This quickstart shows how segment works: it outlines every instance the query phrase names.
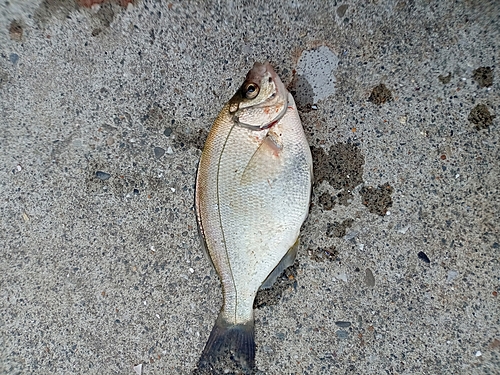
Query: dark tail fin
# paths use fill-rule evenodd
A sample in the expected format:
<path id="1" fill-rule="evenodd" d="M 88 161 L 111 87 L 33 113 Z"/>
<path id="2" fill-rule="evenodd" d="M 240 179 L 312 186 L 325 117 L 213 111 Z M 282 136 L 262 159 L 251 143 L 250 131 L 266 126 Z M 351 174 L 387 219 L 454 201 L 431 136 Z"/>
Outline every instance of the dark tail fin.
<path id="1" fill-rule="evenodd" d="M 252 321 L 245 324 L 233 325 L 228 323 L 220 314 L 212 330 L 198 363 L 197 368 L 193 373 L 197 375 L 206 374 L 224 374 L 229 372 L 239 374 L 251 374 L 255 366 L 255 350 L 254 327 L 254 322 Z"/>

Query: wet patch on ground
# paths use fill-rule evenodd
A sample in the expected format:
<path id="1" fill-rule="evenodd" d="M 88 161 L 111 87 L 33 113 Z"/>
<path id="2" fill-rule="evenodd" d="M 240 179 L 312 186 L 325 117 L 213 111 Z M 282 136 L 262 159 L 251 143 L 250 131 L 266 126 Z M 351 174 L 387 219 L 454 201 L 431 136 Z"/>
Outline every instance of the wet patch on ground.
<path id="1" fill-rule="evenodd" d="M 382 216 L 386 216 L 388 209 L 393 205 L 392 197 L 393 188 L 387 183 L 376 188 L 371 186 L 363 187 L 360 191 L 362 198 L 362 203 L 368 208 L 369 212 Z"/>
<path id="2" fill-rule="evenodd" d="M 129 3 L 135 3 L 135 1 L 129 0 L 43 0 L 35 12 L 34 19 L 41 24 L 48 24 L 53 17 L 63 20 L 71 15 L 70 13 L 81 8 L 91 8 L 95 5 L 99 6 L 98 11 L 91 13 L 91 14 L 97 22 L 92 31 L 92 36 L 98 36 L 104 29 L 109 27 L 118 11 L 125 9 Z"/>
<path id="3" fill-rule="evenodd" d="M 325 248 L 321 247 L 314 249 L 308 249 L 308 254 L 310 258 L 311 259 L 317 262 L 332 261 L 336 260 L 338 257 L 339 251 L 335 248 L 337 247 L 332 246 L 332 247 Z"/>
<path id="4" fill-rule="evenodd" d="M 325 181 L 329 183 L 331 187 L 337 190 L 344 189 L 345 199 L 340 200 L 341 205 L 347 203 L 347 200 L 352 197 L 351 191 L 363 182 L 362 178 L 363 174 L 364 158 L 358 146 L 350 143 L 339 143 L 330 147 L 327 154 L 323 148 L 313 147 L 311 149 L 313 158 L 314 174 L 314 183 L 316 186 Z M 322 203 L 327 205 L 327 199 Z"/>
<path id="5" fill-rule="evenodd" d="M 482 104 L 477 104 L 471 111 L 468 117 L 468 119 L 471 123 L 475 125 L 476 130 L 480 130 L 487 129 L 493 122 L 495 116 L 490 113 L 486 105 Z"/>
<path id="6" fill-rule="evenodd" d="M 478 83 L 479 87 L 483 88 L 492 86 L 493 82 L 493 69 L 490 67 L 481 67 L 475 70 L 474 69 L 473 76 L 474 80 Z"/>
<path id="7" fill-rule="evenodd" d="M 318 204 L 325 210 L 329 211 L 330 210 L 334 208 L 336 198 L 332 195 L 327 192 L 322 193 L 318 198 Z"/>
<path id="8" fill-rule="evenodd" d="M 354 220 L 352 219 L 345 219 L 345 220 L 341 222 L 337 222 L 329 223 L 327 225 L 327 231 L 326 233 L 328 237 L 334 237 L 341 238 L 345 236 L 347 228 L 350 228 L 354 222 Z"/>
<path id="9" fill-rule="evenodd" d="M 202 150 L 204 146 L 206 139 L 208 135 L 208 131 L 206 129 L 202 128 L 194 130 L 193 132 L 187 133 L 180 129 L 183 127 L 177 127 L 173 129 L 175 136 L 175 144 L 177 148 L 184 149 L 187 147 L 193 147 Z"/>
<path id="10" fill-rule="evenodd" d="M 22 24 L 18 21 L 16 20 L 12 20 L 9 26 L 9 35 L 11 39 L 18 42 L 22 41 L 23 33 L 23 28 Z"/>
<path id="11" fill-rule="evenodd" d="M 298 260 L 295 260 L 294 264 L 283 271 L 283 272 L 277 279 L 272 288 L 258 291 L 257 295 L 254 301 L 254 306 L 252 307 L 259 309 L 263 307 L 277 304 L 282 298 L 285 291 L 291 289 L 296 290 L 297 286 L 297 271 L 299 267 L 299 263 Z"/>
<path id="12" fill-rule="evenodd" d="M 368 99 L 368 100 L 377 105 L 380 105 L 393 100 L 392 93 L 384 84 L 380 84 L 376 86 L 375 86 L 372 91 Z"/>

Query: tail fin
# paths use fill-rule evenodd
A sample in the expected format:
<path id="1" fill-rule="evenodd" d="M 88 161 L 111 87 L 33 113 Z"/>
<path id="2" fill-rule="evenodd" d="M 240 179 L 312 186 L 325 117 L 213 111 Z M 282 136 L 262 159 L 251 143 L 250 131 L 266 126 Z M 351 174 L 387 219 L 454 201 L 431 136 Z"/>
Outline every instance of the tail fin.
<path id="1" fill-rule="evenodd" d="M 214 374 L 234 373 L 239 374 L 251 374 L 255 366 L 255 351 L 254 324 L 253 320 L 245 324 L 235 325 L 228 323 L 220 314 L 212 330 L 198 363 L 197 368 L 194 372 L 195 375 Z"/>

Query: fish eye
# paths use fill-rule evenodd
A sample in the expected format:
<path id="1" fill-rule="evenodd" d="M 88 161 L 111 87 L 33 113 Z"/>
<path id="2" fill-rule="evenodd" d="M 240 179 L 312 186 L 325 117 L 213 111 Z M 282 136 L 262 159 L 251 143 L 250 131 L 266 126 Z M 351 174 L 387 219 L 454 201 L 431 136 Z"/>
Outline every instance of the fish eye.
<path id="1" fill-rule="evenodd" d="M 244 92 L 245 96 L 247 99 L 251 99 L 255 98 L 258 94 L 259 92 L 259 88 L 256 84 L 252 83 L 248 83 L 244 88 Z"/>

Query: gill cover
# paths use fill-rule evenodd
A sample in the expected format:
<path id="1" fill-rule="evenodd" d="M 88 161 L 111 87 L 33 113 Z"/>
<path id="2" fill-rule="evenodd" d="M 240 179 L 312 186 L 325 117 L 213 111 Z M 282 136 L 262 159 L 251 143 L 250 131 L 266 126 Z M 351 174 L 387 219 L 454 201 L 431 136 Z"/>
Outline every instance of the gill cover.
<path id="1" fill-rule="evenodd" d="M 282 82 L 268 62 L 263 64 L 256 62 L 247 75 L 244 83 L 230 101 L 230 111 L 236 124 L 255 130 L 260 130 L 268 128 L 281 119 L 286 112 L 288 103 L 287 101 L 288 93 Z"/>

